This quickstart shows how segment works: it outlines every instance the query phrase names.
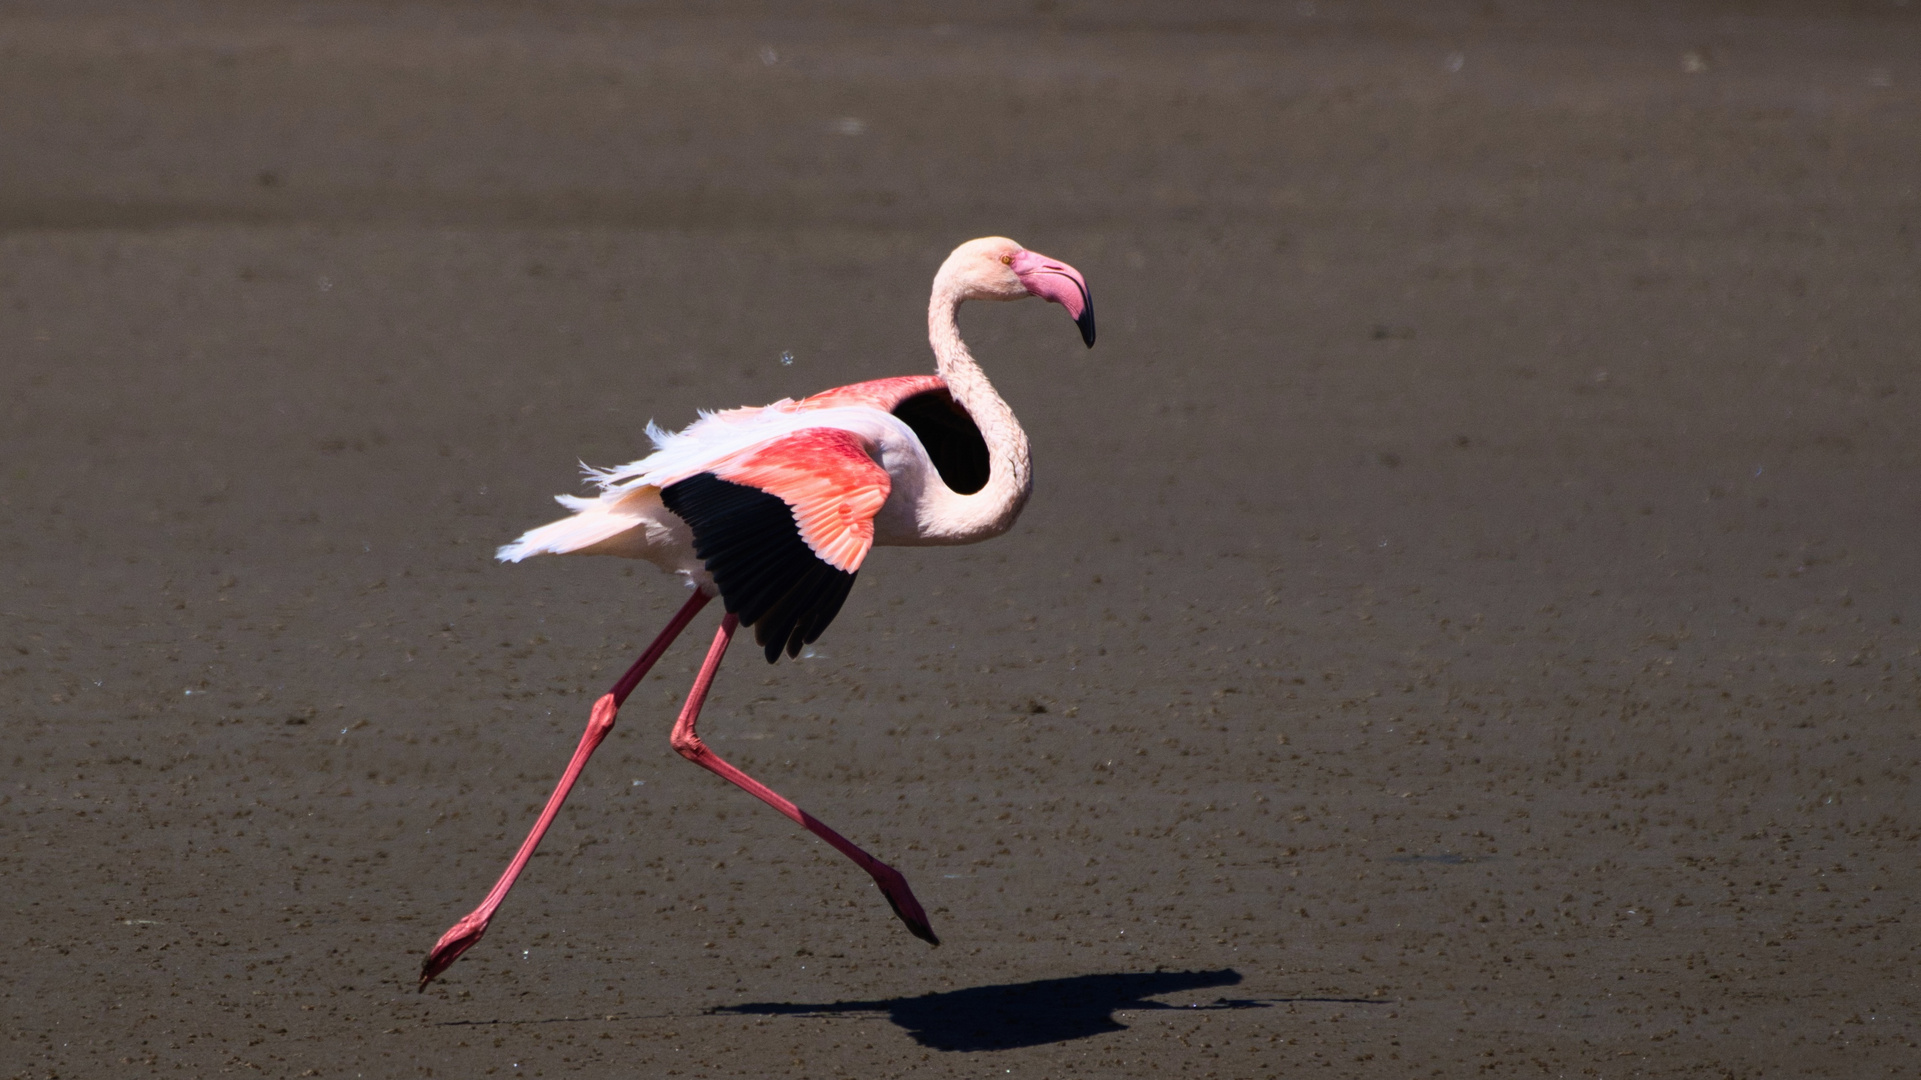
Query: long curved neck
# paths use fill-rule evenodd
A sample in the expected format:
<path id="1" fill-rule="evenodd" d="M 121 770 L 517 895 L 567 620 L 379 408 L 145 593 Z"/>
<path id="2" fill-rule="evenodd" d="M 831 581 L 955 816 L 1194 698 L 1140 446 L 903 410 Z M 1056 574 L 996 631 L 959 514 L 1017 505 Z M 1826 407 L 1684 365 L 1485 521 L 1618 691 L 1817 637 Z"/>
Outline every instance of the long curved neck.
<path id="1" fill-rule="evenodd" d="M 950 542 L 966 542 L 998 535 L 1011 527 L 1032 491 L 1031 460 L 1028 439 L 1007 402 L 998 394 L 962 340 L 956 314 L 965 297 L 944 278 L 934 288 L 929 307 L 929 337 L 939 373 L 955 400 L 968 412 L 984 438 L 989 453 L 990 473 L 986 486 L 972 495 L 945 494 L 933 508 L 939 520 L 923 522 L 923 529 Z"/>

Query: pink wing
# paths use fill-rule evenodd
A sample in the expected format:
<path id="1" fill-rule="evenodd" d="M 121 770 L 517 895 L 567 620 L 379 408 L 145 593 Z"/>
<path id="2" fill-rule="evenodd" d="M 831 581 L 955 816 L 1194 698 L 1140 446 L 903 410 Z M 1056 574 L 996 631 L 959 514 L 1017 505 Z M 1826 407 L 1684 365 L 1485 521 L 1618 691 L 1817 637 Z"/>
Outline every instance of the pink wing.
<path id="1" fill-rule="evenodd" d="M 868 455 L 865 441 L 843 429 L 809 428 L 778 437 L 717 461 L 708 469 L 661 488 L 663 505 L 686 522 L 693 534 L 695 551 L 712 577 L 728 610 L 753 630 L 771 663 L 784 651 L 792 657 L 819 636 L 840 610 L 874 538 L 873 518 L 889 496 L 890 478 Z"/>
<path id="2" fill-rule="evenodd" d="M 925 392 L 945 389 L 945 383 L 938 375 L 894 377 L 857 383 L 835 388 L 807 397 L 796 403 L 798 409 L 811 409 L 858 405 L 866 405 L 884 412 L 892 412 L 897 405 L 909 398 Z"/>
<path id="3" fill-rule="evenodd" d="M 832 428 L 816 428 L 799 431 L 765 443 L 719 463 L 710 470 L 717 478 L 759 489 L 783 499 L 791 508 L 802 539 L 816 556 L 833 568 L 848 573 L 858 570 L 874 541 L 873 519 L 887 499 L 892 484 L 888 475 L 868 454 L 866 443 L 854 433 Z"/>

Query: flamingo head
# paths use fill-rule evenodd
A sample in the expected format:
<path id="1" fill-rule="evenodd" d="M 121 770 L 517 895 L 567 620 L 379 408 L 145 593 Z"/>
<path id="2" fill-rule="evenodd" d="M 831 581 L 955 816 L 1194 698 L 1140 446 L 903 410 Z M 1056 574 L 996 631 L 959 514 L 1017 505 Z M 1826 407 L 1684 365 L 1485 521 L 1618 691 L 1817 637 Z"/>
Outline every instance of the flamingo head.
<path id="1" fill-rule="evenodd" d="M 1001 237 L 987 237 L 967 242 L 956 249 L 943 266 L 936 283 L 943 281 L 959 299 L 1015 300 L 1034 295 L 1063 306 L 1076 323 L 1088 348 L 1095 343 L 1095 324 L 1090 292 L 1082 274 L 1067 264 L 1026 249 L 1014 241 Z"/>

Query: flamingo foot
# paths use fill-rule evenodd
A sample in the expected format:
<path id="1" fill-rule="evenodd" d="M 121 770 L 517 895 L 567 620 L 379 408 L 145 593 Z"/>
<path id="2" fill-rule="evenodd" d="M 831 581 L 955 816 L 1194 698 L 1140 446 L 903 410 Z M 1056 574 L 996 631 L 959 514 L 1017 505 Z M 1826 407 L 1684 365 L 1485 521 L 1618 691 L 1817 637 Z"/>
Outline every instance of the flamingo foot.
<path id="1" fill-rule="evenodd" d="M 913 894 L 904 876 L 887 864 L 878 863 L 870 871 L 891 908 L 914 936 L 936 947 L 940 946 L 940 940 L 933 930 L 924 909 Z"/>
<path id="2" fill-rule="evenodd" d="M 490 918 L 480 912 L 474 912 L 458 921 L 439 940 L 423 962 L 418 988 L 422 993 L 431 981 L 450 967 L 466 951 L 480 941 L 487 928 Z"/>

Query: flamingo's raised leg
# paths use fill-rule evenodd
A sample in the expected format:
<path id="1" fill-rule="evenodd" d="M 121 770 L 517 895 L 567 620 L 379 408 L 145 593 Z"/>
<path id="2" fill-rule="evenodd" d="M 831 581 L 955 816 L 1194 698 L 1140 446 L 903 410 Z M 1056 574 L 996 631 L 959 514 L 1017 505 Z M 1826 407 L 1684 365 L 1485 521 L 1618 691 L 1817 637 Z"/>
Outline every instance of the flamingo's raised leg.
<path id="1" fill-rule="evenodd" d="M 612 689 L 595 703 L 586 730 L 546 806 L 510 864 L 478 907 L 447 930 L 423 962 L 419 983 L 421 991 L 482 937 L 496 909 L 503 901 L 561 807 L 588 760 L 613 727 L 619 707 L 698 612 L 712 599 L 707 593 L 697 590 Z"/>
<path id="2" fill-rule="evenodd" d="M 687 759 L 715 773 L 753 795 L 827 842 L 871 875 L 896 914 L 915 936 L 937 947 L 940 941 L 932 930 L 924 910 L 901 873 L 871 855 L 782 796 L 719 757 L 697 736 L 696 725 L 701 707 L 738 624 L 737 616 L 730 614 L 725 617 L 672 732 L 671 741 L 675 750 Z"/>

